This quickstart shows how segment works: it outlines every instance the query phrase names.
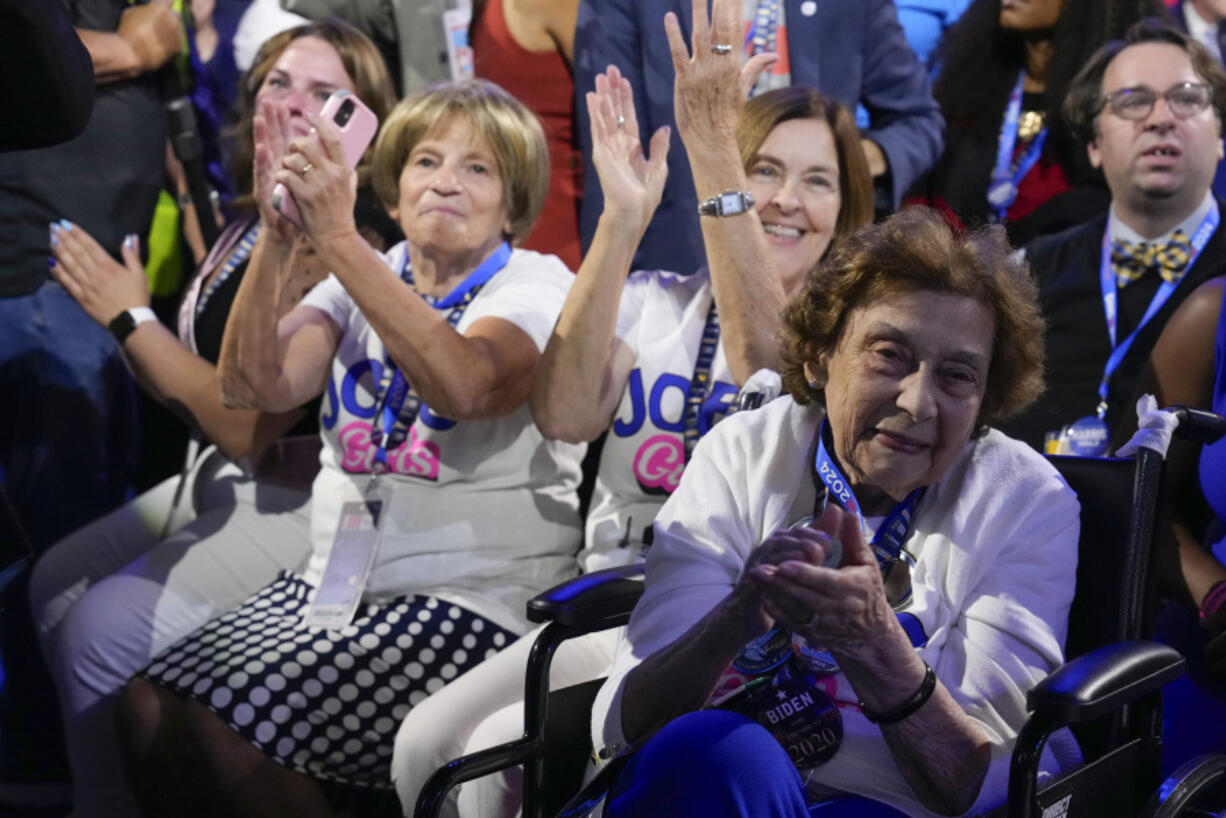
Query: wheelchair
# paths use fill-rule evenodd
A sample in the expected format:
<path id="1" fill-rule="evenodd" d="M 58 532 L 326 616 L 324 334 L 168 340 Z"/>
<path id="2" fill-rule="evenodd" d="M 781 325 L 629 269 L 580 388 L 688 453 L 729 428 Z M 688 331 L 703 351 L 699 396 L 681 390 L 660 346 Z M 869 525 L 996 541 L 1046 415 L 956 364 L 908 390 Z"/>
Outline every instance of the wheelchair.
<path id="1" fill-rule="evenodd" d="M 1226 782 L 1226 756 L 1206 756 L 1185 764 L 1164 783 L 1159 780 L 1162 746 L 1161 689 L 1183 672 L 1184 660 L 1173 648 L 1147 640 L 1154 613 L 1157 518 L 1162 494 L 1163 455 L 1143 447 L 1134 459 L 1049 456 L 1081 502 L 1081 530 L 1076 584 L 1065 648 L 1066 663 L 1033 688 L 1026 699 L 1031 715 L 1019 733 L 1011 762 L 1007 803 L 987 813 L 994 818 L 1071 818 L 1105 816 L 1216 815 L 1193 807 L 1200 793 Z M 526 671 L 524 734 L 518 740 L 453 760 L 430 777 L 416 802 L 415 818 L 434 818 L 452 787 L 521 763 L 524 767 L 523 816 L 586 816 L 600 803 L 625 762 L 614 758 L 587 787 L 580 787 L 590 748 L 589 709 L 602 680 L 549 692 L 549 666 L 556 649 L 566 639 L 626 624 L 643 587 L 641 564 L 586 574 L 542 593 L 528 603 L 528 619 L 547 624 L 532 648 Z M 1071 728 L 1082 750 L 1085 763 L 1040 788 L 1038 782 L 1039 755 L 1048 736 L 1063 727 Z M 1226 418 L 1177 406 L 1180 436 L 1208 443 L 1226 432 Z"/>

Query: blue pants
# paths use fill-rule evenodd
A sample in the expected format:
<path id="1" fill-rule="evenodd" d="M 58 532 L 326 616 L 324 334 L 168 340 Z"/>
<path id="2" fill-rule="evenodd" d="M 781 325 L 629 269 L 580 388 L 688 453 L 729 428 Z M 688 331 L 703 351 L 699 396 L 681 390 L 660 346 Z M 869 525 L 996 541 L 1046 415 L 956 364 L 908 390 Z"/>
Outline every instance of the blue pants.
<path id="1" fill-rule="evenodd" d="M 878 802 L 856 797 L 840 798 L 809 806 L 802 779 L 784 749 L 766 729 L 744 716 L 729 711 L 706 710 L 690 713 L 669 723 L 629 762 L 609 796 L 605 814 L 614 818 L 662 816 L 702 816 L 706 818 L 735 818 L 741 816 L 784 818 L 844 818 L 906 818 L 905 814 Z"/>
<path id="2" fill-rule="evenodd" d="M 0 475 L 35 551 L 39 553 L 60 538 L 125 502 L 131 495 L 137 460 L 139 435 L 136 388 L 108 331 L 89 318 L 60 284 L 49 281 L 33 293 L 0 299 Z"/>

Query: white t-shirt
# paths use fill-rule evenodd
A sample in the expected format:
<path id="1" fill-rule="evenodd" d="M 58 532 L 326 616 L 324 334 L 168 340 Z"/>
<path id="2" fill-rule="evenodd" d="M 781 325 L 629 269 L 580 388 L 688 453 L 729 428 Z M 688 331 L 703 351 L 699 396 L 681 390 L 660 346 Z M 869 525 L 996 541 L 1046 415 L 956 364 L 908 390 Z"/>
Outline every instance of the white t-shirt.
<path id="1" fill-rule="evenodd" d="M 390 473 L 381 479 L 393 488 L 379 550 L 365 595 L 376 599 L 411 593 L 428 593 L 462 605 L 511 630 L 525 631 L 524 602 L 536 593 L 572 576 L 580 535 L 576 493 L 583 447 L 542 439 L 526 403 L 503 417 L 456 422 L 434 415 L 424 403 L 405 441 L 387 454 Z M 369 482 L 375 448 L 369 439 L 376 409 L 376 387 L 386 361 L 385 348 L 338 279 L 331 275 L 302 301 L 328 314 L 343 330 L 320 413 L 322 467 L 313 487 L 312 554 L 304 578 L 318 584 L 331 549 L 342 503 L 357 500 Z M 574 277 L 558 258 L 516 248 L 505 268 L 491 278 L 470 302 L 456 328 L 462 333 L 481 317 L 497 317 L 515 324 L 543 350 Z M 395 275 L 403 268 L 406 246 L 402 242 L 384 256 Z"/>
<path id="2" fill-rule="evenodd" d="M 974 811 L 1005 801 L 1009 759 L 1016 736 L 1027 715 L 1026 691 L 1060 664 L 1075 581 L 1080 508 L 1073 492 L 1049 463 L 1026 445 L 993 431 L 971 442 L 943 479 L 929 488 L 916 510 L 906 548 L 918 559 L 912 574 L 913 601 L 901 616 L 921 655 L 991 744 L 991 764 Z M 646 590 L 635 610 L 609 676 L 593 708 L 593 745 L 616 750 L 626 743 L 621 731 L 621 700 L 625 676 L 645 657 L 672 643 L 732 591 L 753 549 L 772 532 L 795 521 L 805 505 L 796 498 L 813 493 L 810 454 L 821 417 L 820 407 L 801 407 L 785 396 L 755 411 L 733 415 L 700 441 L 685 479 L 657 517 L 655 540 L 647 556 Z M 823 679 L 824 689 L 842 713 L 844 736 L 837 754 L 813 772 L 809 783 L 815 791 L 841 790 L 884 801 L 912 815 L 929 815 L 902 776 L 878 727 L 862 716 L 854 690 L 841 672 Z M 1076 758 L 1077 752 L 1068 733 L 1056 733 L 1048 743 L 1042 767 L 1048 773 L 1059 768 L 1056 758 Z"/>
<path id="3" fill-rule="evenodd" d="M 712 297 L 709 276 L 705 268 L 689 277 L 662 271 L 639 271 L 630 276 L 621 296 L 615 333 L 635 354 L 635 363 L 603 447 L 586 526 L 586 547 L 580 561 L 585 572 L 630 562 L 641 556 L 644 533 L 679 482 L 685 465 L 684 410 Z M 711 381 L 700 414 L 698 431 L 703 434 L 735 404 L 737 392 L 720 342 L 711 365 Z"/>

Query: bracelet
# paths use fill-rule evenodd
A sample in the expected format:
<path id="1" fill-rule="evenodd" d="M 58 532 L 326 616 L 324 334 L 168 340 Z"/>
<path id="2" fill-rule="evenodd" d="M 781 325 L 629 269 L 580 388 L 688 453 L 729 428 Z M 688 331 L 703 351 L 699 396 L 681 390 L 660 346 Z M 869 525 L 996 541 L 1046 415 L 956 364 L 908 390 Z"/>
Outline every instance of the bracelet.
<path id="1" fill-rule="evenodd" d="M 865 717 L 872 723 L 882 725 L 895 724 L 911 716 L 923 706 L 935 691 L 936 681 L 935 673 L 929 664 L 925 662 L 925 676 L 918 690 L 904 702 L 892 709 L 883 713 L 877 713 L 870 709 L 863 700 L 859 701 L 859 707 Z"/>
<path id="2" fill-rule="evenodd" d="M 1203 597 L 1199 610 L 1199 617 L 1202 623 L 1216 619 L 1226 606 L 1226 580 L 1218 580 Z"/>

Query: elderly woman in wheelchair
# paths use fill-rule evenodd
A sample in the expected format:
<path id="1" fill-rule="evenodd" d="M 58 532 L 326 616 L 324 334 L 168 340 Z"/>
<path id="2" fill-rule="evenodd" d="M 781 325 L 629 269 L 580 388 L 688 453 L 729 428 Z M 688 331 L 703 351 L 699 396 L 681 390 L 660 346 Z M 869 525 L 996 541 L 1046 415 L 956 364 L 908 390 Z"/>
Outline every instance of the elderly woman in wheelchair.
<path id="1" fill-rule="evenodd" d="M 997 230 L 956 237 L 935 212 L 912 208 L 855 235 L 822 263 L 784 314 L 784 384 L 790 396 L 727 419 L 700 441 L 685 477 L 658 517 L 647 561 L 646 588 L 592 716 L 595 745 L 603 758 L 641 744 L 608 798 L 606 815 L 807 815 L 813 801 L 833 801 L 826 814 L 957 814 L 1004 801 L 1009 753 L 1026 715 L 1026 690 L 1060 664 L 1074 584 L 1079 524 L 1079 502 L 1052 466 L 1029 448 L 988 427 L 1033 399 L 1043 384 L 1040 321 L 1032 282 Z M 1069 742 L 1057 733 L 1042 766 L 1053 772 Z"/>

